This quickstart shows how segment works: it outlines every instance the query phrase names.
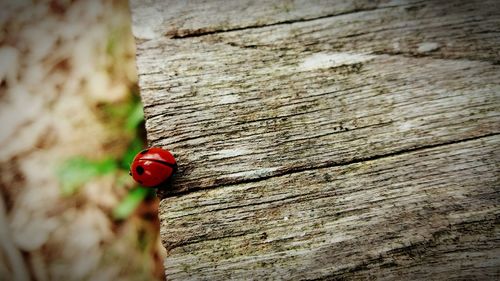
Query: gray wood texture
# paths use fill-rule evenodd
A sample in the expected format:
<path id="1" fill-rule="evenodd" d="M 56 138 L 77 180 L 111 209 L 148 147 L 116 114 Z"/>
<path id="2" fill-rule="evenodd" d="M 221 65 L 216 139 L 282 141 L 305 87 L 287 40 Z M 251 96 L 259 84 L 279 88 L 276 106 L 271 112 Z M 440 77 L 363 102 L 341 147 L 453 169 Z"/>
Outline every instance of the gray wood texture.
<path id="1" fill-rule="evenodd" d="M 495 279 L 499 273 L 499 235 L 498 158 L 500 154 L 500 140 L 495 136 L 406 153 L 353 164 L 317 169 L 275 177 L 255 182 L 191 193 L 183 196 L 164 199 L 161 206 L 162 227 L 161 232 L 169 254 L 166 263 L 167 278 L 188 280 L 192 279 L 221 280 L 234 278 L 242 280 L 340 278 L 382 278 L 402 280 L 424 279 Z"/>
<path id="2" fill-rule="evenodd" d="M 172 38 L 178 38 L 208 34 L 216 32 L 266 26 L 283 23 L 290 23 L 298 21 L 315 19 L 359 11 L 369 10 L 397 5 L 399 1 L 395 0 L 375 1 L 340 1 L 318 0 L 281 0 L 277 1 L 261 0 L 241 0 L 235 1 L 225 0 L 177 1 L 173 0 L 165 1 L 149 0 L 145 1 L 131 1 L 131 7 L 133 11 L 134 26 L 136 38 L 149 39 L 165 36 Z M 419 0 L 408 0 L 408 4 Z"/>
<path id="3" fill-rule="evenodd" d="M 159 191 L 162 242 L 169 252 L 165 265 L 168 280 L 275 279 L 333 279 L 340 278 L 497 279 L 500 274 L 499 184 L 500 108 L 500 3 L 496 1 L 292 1 L 132 1 L 133 28 L 137 43 L 137 61 L 149 143 L 169 149 L 177 156 L 180 167 L 174 186 L 168 190 Z"/>

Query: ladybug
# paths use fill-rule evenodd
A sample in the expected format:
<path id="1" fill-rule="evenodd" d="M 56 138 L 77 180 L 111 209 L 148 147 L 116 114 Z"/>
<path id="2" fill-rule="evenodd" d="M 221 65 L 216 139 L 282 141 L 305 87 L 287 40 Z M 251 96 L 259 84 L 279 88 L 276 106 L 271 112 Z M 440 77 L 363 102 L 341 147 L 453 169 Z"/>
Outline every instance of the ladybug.
<path id="1" fill-rule="evenodd" d="M 157 147 L 153 147 L 139 152 L 135 157 L 131 165 L 129 174 L 132 176 L 135 181 L 144 186 L 149 187 L 157 187 L 164 183 L 168 182 L 170 180 L 177 170 L 177 165 L 174 156 L 168 151 Z"/>

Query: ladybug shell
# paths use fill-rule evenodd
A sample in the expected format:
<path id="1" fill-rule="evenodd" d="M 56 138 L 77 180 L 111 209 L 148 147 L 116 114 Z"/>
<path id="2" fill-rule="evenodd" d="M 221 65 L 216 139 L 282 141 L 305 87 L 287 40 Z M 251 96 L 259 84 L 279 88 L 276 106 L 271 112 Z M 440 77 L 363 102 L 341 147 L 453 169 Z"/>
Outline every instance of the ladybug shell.
<path id="1" fill-rule="evenodd" d="M 177 166 L 176 161 L 172 154 L 168 151 L 157 147 L 141 151 L 136 156 L 133 161 L 130 169 L 130 173 L 135 181 L 144 186 L 149 187 L 155 187 L 169 180 L 176 170 Z"/>

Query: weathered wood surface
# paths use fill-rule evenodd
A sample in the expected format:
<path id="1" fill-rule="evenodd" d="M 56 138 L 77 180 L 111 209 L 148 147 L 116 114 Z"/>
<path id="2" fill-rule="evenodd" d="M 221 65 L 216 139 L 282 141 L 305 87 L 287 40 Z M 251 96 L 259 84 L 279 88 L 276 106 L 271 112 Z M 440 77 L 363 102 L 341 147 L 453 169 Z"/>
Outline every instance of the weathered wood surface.
<path id="1" fill-rule="evenodd" d="M 200 1 L 174 1 L 131 1 L 131 7 L 134 13 L 134 26 L 136 38 L 147 39 L 165 36 L 175 38 L 198 36 L 216 32 L 258 27 L 314 19 L 359 11 L 369 10 L 397 5 L 399 1 L 395 0 L 377 1 L 336 1 L 314 0 L 281 0 L 277 1 L 261 0 L 243 0 L 236 1 L 222 0 Z M 408 1 L 407 3 L 420 1 L 418 0 Z"/>
<path id="2" fill-rule="evenodd" d="M 500 213 L 498 161 L 500 154 L 500 139 L 496 136 L 484 138 L 341 166 L 318 169 L 285 175 L 256 182 L 192 193 L 179 197 L 168 198 L 163 201 L 161 215 L 163 223 L 161 231 L 169 254 L 166 264 L 167 276 L 172 279 L 191 279 L 220 280 L 234 278 L 250 280 L 281 279 L 305 279 L 347 277 L 370 277 L 406 280 L 420 279 L 427 280 L 439 277 L 473 279 L 498 278 L 500 253 Z"/>
<path id="3" fill-rule="evenodd" d="M 162 241 L 170 252 L 165 264 L 168 279 L 295 279 L 375 277 L 393 279 L 404 277 L 437 278 L 496 278 L 500 273 L 499 187 L 500 99 L 500 3 L 496 1 L 354 1 L 341 4 L 322 0 L 309 5 L 302 1 L 202 1 L 198 2 L 154 1 L 147 3 L 133 0 L 131 4 L 137 45 L 138 68 L 149 143 L 173 150 L 180 164 L 179 174 L 173 190 L 161 192 Z"/>

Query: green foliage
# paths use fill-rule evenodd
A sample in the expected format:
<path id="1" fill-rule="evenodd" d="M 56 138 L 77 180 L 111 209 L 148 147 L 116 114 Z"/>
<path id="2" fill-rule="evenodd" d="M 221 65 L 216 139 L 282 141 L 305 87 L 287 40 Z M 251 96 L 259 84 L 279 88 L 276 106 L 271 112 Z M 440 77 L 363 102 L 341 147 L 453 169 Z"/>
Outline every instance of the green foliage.
<path id="1" fill-rule="evenodd" d="M 121 162 L 121 167 L 128 170 L 130 164 L 137 153 L 144 148 L 144 144 L 142 140 L 137 137 L 132 140 L 124 154 L 123 154 Z"/>
<path id="2" fill-rule="evenodd" d="M 127 218 L 139 205 L 143 200 L 155 192 L 151 189 L 139 187 L 130 191 L 124 199 L 113 211 L 113 217 L 119 220 Z"/>
<path id="3" fill-rule="evenodd" d="M 136 94 L 133 94 L 129 101 L 124 103 L 116 104 L 112 104 L 104 105 L 103 110 L 106 116 L 110 121 L 118 123 L 118 127 L 126 132 L 131 132 L 135 133 L 137 130 L 139 125 L 143 122 L 144 118 L 143 113 L 143 107 L 141 102 L 139 98 Z"/>
<path id="4" fill-rule="evenodd" d="M 65 195 L 71 195 L 77 192 L 80 187 L 88 181 L 100 176 L 112 173 L 117 174 L 116 181 L 117 186 L 127 186 L 128 174 L 129 166 L 138 151 L 144 149 L 144 142 L 139 135 L 139 129 L 144 119 L 143 112 L 143 108 L 137 93 L 132 93 L 129 101 L 117 104 L 106 104 L 103 108 L 104 118 L 110 122 L 111 128 L 116 127 L 123 133 L 124 141 L 130 143 L 121 157 L 115 158 L 108 157 L 98 161 L 93 161 L 81 156 L 75 157 L 67 160 L 60 166 L 57 172 L 58 177 L 61 183 L 61 192 Z M 124 219 L 131 214 L 146 197 L 154 195 L 154 191 L 150 189 L 140 188 L 134 188 L 127 194 L 123 200 L 113 211 L 113 217 L 116 219 Z M 108 46 L 110 49 L 114 46 Z"/>
<path id="5" fill-rule="evenodd" d="M 108 40 L 106 46 L 106 53 L 111 57 L 112 57 L 116 54 L 117 50 L 117 47 L 121 39 L 123 41 L 122 37 L 119 31 L 117 30 L 112 31 L 114 32 L 110 32 L 110 37 L 109 35 Z"/>
<path id="6" fill-rule="evenodd" d="M 87 181 L 95 177 L 111 173 L 117 170 L 117 163 L 113 159 L 109 158 L 98 161 L 93 161 L 80 156 L 78 156 L 67 160 L 58 170 L 58 176 L 62 186 L 62 193 L 65 195 L 70 195 L 77 191 L 78 188 Z"/>
<path id="7" fill-rule="evenodd" d="M 144 119 L 143 110 L 142 104 L 140 102 L 136 102 L 130 109 L 130 113 L 129 111 L 128 114 L 125 124 L 125 129 L 129 131 L 131 131 L 136 130 L 136 129 L 141 123 Z"/>

